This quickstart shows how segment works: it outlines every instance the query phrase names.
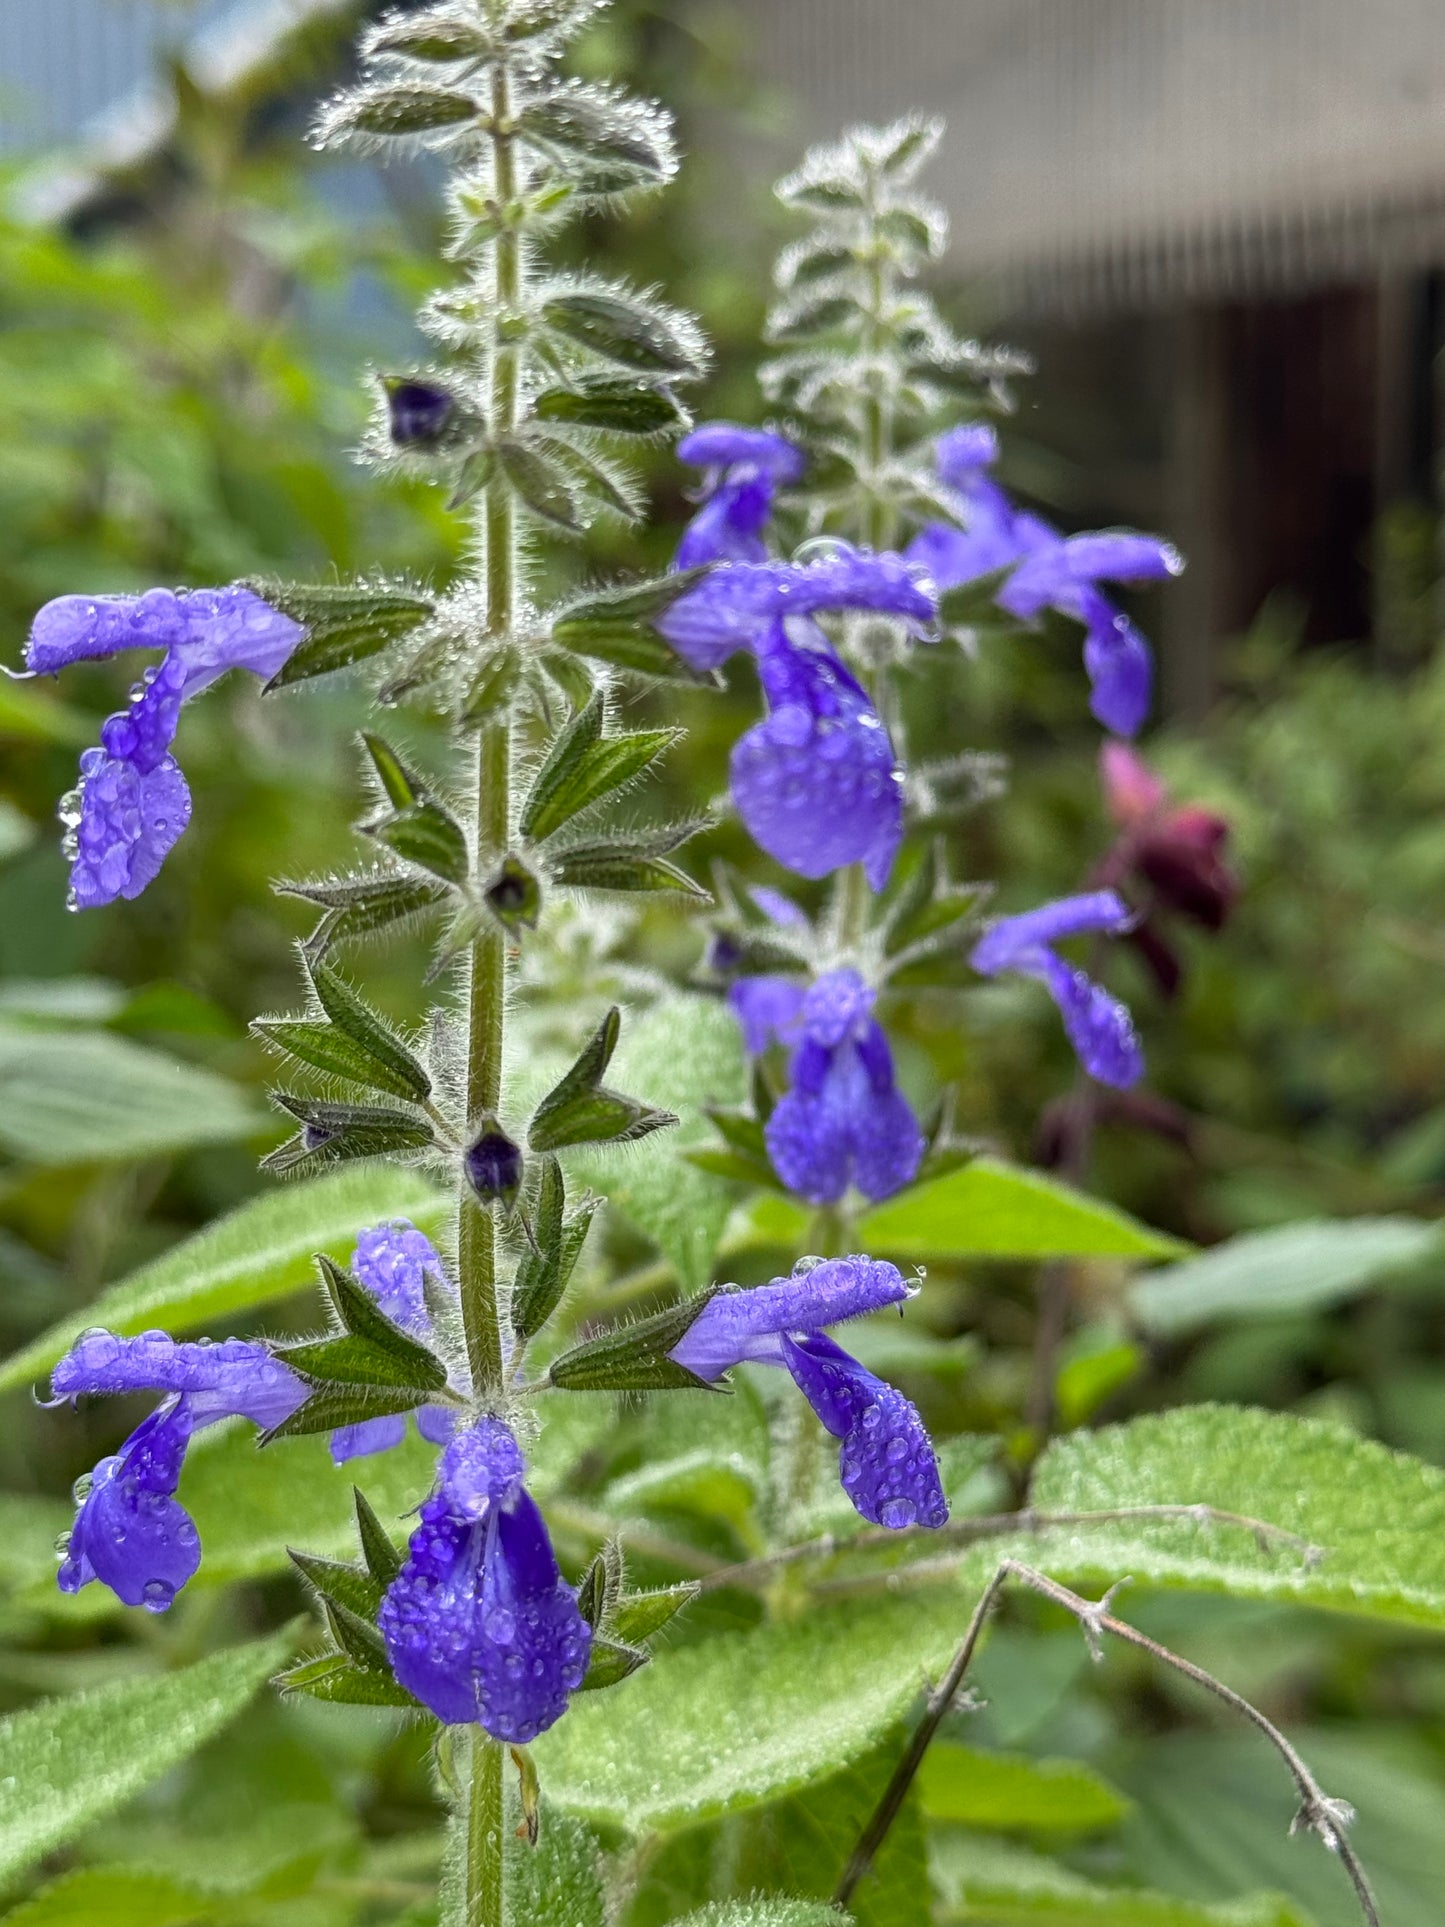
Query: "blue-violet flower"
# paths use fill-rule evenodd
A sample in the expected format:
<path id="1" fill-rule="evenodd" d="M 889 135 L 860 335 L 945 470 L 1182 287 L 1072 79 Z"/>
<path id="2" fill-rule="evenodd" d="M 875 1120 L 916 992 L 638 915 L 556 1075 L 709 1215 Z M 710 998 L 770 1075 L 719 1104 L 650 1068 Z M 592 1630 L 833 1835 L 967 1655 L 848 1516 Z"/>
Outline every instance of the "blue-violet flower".
<path id="1" fill-rule="evenodd" d="M 179 1343 L 162 1330 L 126 1338 L 96 1329 L 84 1334 L 54 1369 L 51 1388 L 57 1402 L 88 1394 L 165 1393 L 165 1401 L 76 1487 L 77 1513 L 57 1579 L 61 1590 L 71 1594 L 97 1578 L 127 1604 L 164 1612 L 200 1565 L 200 1541 L 194 1522 L 175 1497 L 187 1448 L 194 1432 L 229 1416 L 244 1416 L 265 1430 L 281 1423 L 303 1403 L 308 1387 L 262 1345 L 238 1339 Z"/>
<path id="2" fill-rule="evenodd" d="M 386 1317 L 426 1344 L 434 1342 L 436 1334 L 426 1303 L 424 1280 L 429 1273 L 455 1298 L 456 1292 L 433 1245 L 415 1225 L 405 1218 L 389 1221 L 359 1234 L 352 1262 L 354 1277 L 373 1294 Z M 406 1434 L 406 1415 L 400 1413 L 365 1420 L 334 1430 L 330 1440 L 330 1452 L 336 1464 L 391 1449 L 401 1444 Z M 440 1446 L 451 1440 L 457 1416 L 454 1408 L 424 1404 L 414 1413 L 418 1432 L 427 1442 Z M 466 1394 L 470 1385 L 457 1388 Z"/>
<path id="3" fill-rule="evenodd" d="M 47 603 L 36 615 L 26 651 L 29 672 L 50 675 L 77 661 L 110 657 L 133 648 L 163 649 L 165 653 L 133 689 L 129 710 L 110 717 L 101 730 L 101 744 L 81 755 L 79 787 L 62 804 L 73 908 L 90 908 L 142 893 L 191 819 L 191 793 L 171 752 L 182 704 L 228 670 L 241 667 L 267 680 L 281 669 L 301 638 L 301 628 L 240 583 L 218 590 L 175 591 L 157 588 L 138 596 L 64 596 Z"/>
<path id="4" fill-rule="evenodd" d="M 916 1525 L 937 1529 L 947 1520 L 948 1510 L 932 1445 L 916 1407 L 827 1337 L 823 1328 L 907 1299 L 911 1293 L 895 1266 L 860 1255 L 828 1260 L 802 1259 L 789 1278 L 748 1290 L 727 1290 L 712 1298 L 670 1354 L 677 1363 L 709 1383 L 743 1361 L 778 1366 L 789 1372 L 827 1430 L 840 1441 L 840 1476 L 845 1492 L 863 1519 L 896 1531 Z"/>
<path id="5" fill-rule="evenodd" d="M 775 1038 L 791 1050 L 791 1085 L 768 1119 L 764 1135 L 775 1171 L 788 1188 L 814 1205 L 838 1202 L 851 1183 L 874 1201 L 891 1195 L 916 1177 L 926 1145 L 919 1124 L 905 1097 L 896 1089 L 891 1049 L 873 1013 L 875 995 L 855 969 L 845 967 L 822 974 L 808 987 L 777 975 L 743 979 L 732 986 L 728 998 L 741 1023 L 748 1052 L 759 1056 Z"/>
<path id="6" fill-rule="evenodd" d="M 920 572 L 898 557 L 839 546 L 830 555 L 799 566 L 780 562 L 723 563 L 672 604 L 657 624 L 672 646 L 696 669 L 713 670 L 740 649 L 754 653 L 770 714 L 741 737 L 731 757 L 731 787 L 740 815 L 761 849 L 806 878 L 819 878 L 852 862 L 861 862 L 875 891 L 885 884 L 903 833 L 903 775 L 888 734 L 866 692 L 843 663 L 812 617 L 824 611 L 872 611 L 893 615 L 920 629 L 935 617 L 935 601 Z"/>
<path id="7" fill-rule="evenodd" d="M 770 431 L 723 422 L 701 424 L 678 444 L 677 453 L 682 462 L 706 470 L 702 486 L 702 505 L 690 523 L 679 546 L 674 565 L 681 570 L 719 561 L 763 562 L 767 555 L 763 532 L 770 518 L 777 489 L 800 481 L 806 463 L 802 452 L 784 437 Z"/>
<path id="8" fill-rule="evenodd" d="M 1144 1073 L 1142 1049 L 1128 1008 L 1082 971 L 1059 956 L 1053 946 L 1058 941 L 1083 934 L 1126 935 L 1134 921 L 1132 912 L 1115 891 L 1101 890 L 1055 901 L 1023 914 L 1001 918 L 991 925 L 970 954 L 973 967 L 986 976 L 1015 971 L 1044 983 L 1059 1008 L 1068 1036 L 1083 1067 L 1098 1081 L 1121 1089 L 1134 1085 Z"/>
<path id="9" fill-rule="evenodd" d="M 936 447 L 939 472 L 961 502 L 963 527 L 935 523 L 922 530 L 905 553 L 925 568 L 940 589 L 961 585 L 1008 567 L 1012 570 L 994 596 L 999 606 L 1022 620 L 1034 620 L 1049 607 L 1085 625 L 1084 662 L 1091 686 L 1091 710 L 1097 719 L 1119 735 L 1134 736 L 1148 715 L 1152 690 L 1152 655 L 1143 635 L 1099 590 L 1100 582 L 1154 582 L 1178 574 L 1183 565 L 1177 550 L 1158 537 L 1121 530 L 1064 537 L 1044 519 L 1017 508 L 988 472 L 1000 453 L 996 433 L 988 424 L 971 423 L 949 432 Z"/>
<path id="10" fill-rule="evenodd" d="M 586 1674 L 592 1638 L 573 1591 L 561 1577 L 541 1513 L 523 1485 L 524 1459 L 512 1432 L 499 1419 L 486 1417 L 456 1436 L 441 1457 L 435 1491 L 423 1504 L 405 1563 L 383 1599 L 378 1621 L 397 1679 L 447 1725 L 477 1723 L 499 1741 L 524 1745 L 557 1721 Z"/>

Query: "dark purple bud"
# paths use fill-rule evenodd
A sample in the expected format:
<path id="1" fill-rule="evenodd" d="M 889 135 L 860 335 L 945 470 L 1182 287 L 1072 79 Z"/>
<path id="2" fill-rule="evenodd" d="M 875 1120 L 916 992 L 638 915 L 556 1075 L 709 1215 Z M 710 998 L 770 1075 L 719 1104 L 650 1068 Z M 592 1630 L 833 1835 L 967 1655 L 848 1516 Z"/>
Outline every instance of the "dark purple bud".
<path id="1" fill-rule="evenodd" d="M 433 447 L 443 434 L 456 408 L 455 396 L 441 386 L 426 380 L 388 377 L 383 381 L 389 413 L 392 441 L 399 448 Z"/>
<path id="2" fill-rule="evenodd" d="M 485 890 L 485 899 L 493 914 L 506 929 L 515 930 L 519 925 L 533 930 L 536 926 L 541 912 L 541 891 L 537 879 L 521 861 L 509 855 Z"/>
<path id="3" fill-rule="evenodd" d="M 1136 866 L 1164 903 L 1210 930 L 1221 929 L 1238 895 L 1238 882 L 1223 859 L 1230 828 L 1223 818 L 1199 806 L 1187 806 L 1176 809 L 1138 837 L 1135 855 Z"/>
<path id="4" fill-rule="evenodd" d="M 520 1147 L 501 1130 L 494 1119 L 488 1119 L 465 1155 L 464 1164 L 467 1178 L 478 1198 L 487 1206 L 500 1201 L 509 1211 L 520 1187 L 523 1165 L 523 1155 Z"/>

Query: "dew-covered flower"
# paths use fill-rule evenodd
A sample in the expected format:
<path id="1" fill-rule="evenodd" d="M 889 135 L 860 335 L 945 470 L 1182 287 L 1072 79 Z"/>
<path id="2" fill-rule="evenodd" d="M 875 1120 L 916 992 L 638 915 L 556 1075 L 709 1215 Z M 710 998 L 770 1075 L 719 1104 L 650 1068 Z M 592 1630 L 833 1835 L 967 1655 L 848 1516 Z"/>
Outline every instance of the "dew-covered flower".
<path id="1" fill-rule="evenodd" d="M 705 471 L 701 489 L 702 505 L 689 524 L 678 549 L 675 565 L 679 570 L 721 561 L 763 562 L 768 555 L 764 535 L 777 490 L 800 481 L 805 465 L 804 454 L 783 436 L 767 430 L 720 421 L 700 425 L 678 444 L 677 453 L 682 461 Z"/>
<path id="2" fill-rule="evenodd" d="M 1108 531 L 1065 537 L 1043 518 L 1017 508 L 989 472 L 999 454 L 997 437 L 991 426 L 972 422 L 941 438 L 937 448 L 938 471 L 960 501 L 962 527 L 937 522 L 923 529 L 906 551 L 908 558 L 924 566 L 940 589 L 959 586 L 1006 568 L 1011 571 L 994 594 L 999 606 L 1019 619 L 1033 621 L 1050 607 L 1085 627 L 1084 661 L 1091 688 L 1091 709 L 1098 720 L 1119 735 L 1134 736 L 1148 715 L 1152 691 L 1152 658 L 1148 643 L 1126 616 L 1113 607 L 1098 585 L 1105 582 L 1132 583 L 1159 581 L 1180 573 L 1183 563 L 1176 549 L 1158 537 L 1126 531 Z"/>
<path id="3" fill-rule="evenodd" d="M 1123 936 L 1133 923 L 1133 914 L 1115 891 L 1103 890 L 1067 897 L 1023 914 L 1001 918 L 990 926 L 969 956 L 973 967 L 986 976 L 1015 972 L 1035 978 L 1046 986 L 1058 1007 L 1072 1045 L 1085 1070 L 1098 1081 L 1121 1089 L 1134 1085 L 1144 1073 L 1142 1049 L 1128 1008 L 1056 951 L 1055 943 L 1084 934 Z"/>
<path id="4" fill-rule="evenodd" d="M 908 1399 L 874 1375 L 827 1336 L 825 1328 L 890 1305 L 901 1305 L 911 1294 L 895 1266 L 858 1255 L 823 1261 L 804 1258 L 789 1277 L 750 1290 L 727 1290 L 712 1298 L 670 1354 L 674 1361 L 709 1384 L 743 1361 L 778 1366 L 789 1372 L 827 1430 L 840 1441 L 840 1476 L 845 1491 L 861 1517 L 888 1528 L 940 1527 L 949 1515 L 935 1456 L 920 1415 Z"/>
<path id="5" fill-rule="evenodd" d="M 841 968 L 823 974 L 807 986 L 785 977 L 764 975 L 737 981 L 728 998 L 742 1025 L 747 1050 L 759 1056 L 775 1038 L 790 1050 L 790 1088 L 776 1105 L 765 1127 L 765 1140 L 775 1171 L 789 1189 L 813 1204 L 831 1204 L 841 1199 L 851 1183 L 872 1200 L 888 1197 L 916 1177 L 926 1144 L 908 1100 L 897 1090 L 888 1040 L 873 1014 L 876 995 L 854 968 Z"/>
<path id="6" fill-rule="evenodd" d="M 284 1422 L 304 1401 L 308 1387 L 263 1345 L 238 1339 L 180 1343 L 161 1330 L 126 1338 L 94 1329 L 84 1334 L 53 1370 L 52 1391 L 56 1402 L 91 1394 L 119 1395 L 146 1390 L 166 1394 L 164 1402 L 77 1486 L 77 1512 L 58 1575 L 59 1587 L 69 1594 L 98 1579 L 126 1604 L 163 1612 L 197 1570 L 201 1543 L 194 1522 L 175 1497 L 188 1444 L 195 1431 L 230 1416 L 243 1416 L 265 1430 Z"/>
<path id="7" fill-rule="evenodd" d="M 903 775 L 887 730 L 869 698 L 812 618 L 821 612 L 874 611 L 921 628 L 933 619 L 936 605 L 919 571 L 895 556 L 837 546 L 829 555 L 807 563 L 724 563 L 670 606 L 658 625 L 671 644 L 695 669 L 714 669 L 740 649 L 755 654 L 769 714 L 740 739 L 730 759 L 731 789 L 741 817 L 757 844 L 780 863 L 806 877 L 819 878 L 855 861 L 863 864 L 873 889 L 882 889 L 891 869 L 903 831 Z"/>
<path id="8" fill-rule="evenodd" d="M 376 1299 L 381 1310 L 391 1321 L 425 1343 L 433 1343 L 436 1336 L 426 1301 L 425 1279 L 429 1276 L 455 1298 L 456 1292 L 430 1239 L 404 1217 L 375 1226 L 359 1235 L 352 1261 L 353 1275 Z M 395 1448 L 406 1436 L 406 1415 L 399 1413 L 360 1421 L 334 1430 L 330 1440 L 331 1455 L 337 1464 Z M 455 1408 L 424 1404 L 414 1413 L 418 1431 L 428 1442 L 442 1446 L 451 1439 L 457 1421 Z"/>
<path id="9" fill-rule="evenodd" d="M 62 804 L 73 908 L 88 908 L 138 896 L 152 881 L 191 817 L 191 792 L 171 752 L 182 704 L 230 669 L 243 668 L 267 680 L 279 672 L 301 638 L 301 628 L 242 584 L 216 590 L 174 591 L 158 587 L 138 596 L 64 596 L 47 603 L 35 617 L 25 656 L 30 673 L 51 675 L 77 661 L 107 658 L 132 649 L 163 650 L 164 654 L 133 689 L 128 709 L 110 717 L 101 730 L 101 744 L 81 755 L 79 787 Z"/>
<path id="10" fill-rule="evenodd" d="M 525 1744 L 558 1720 L 586 1674 L 592 1637 L 573 1592 L 560 1575 L 542 1515 L 523 1485 L 524 1459 L 512 1432 L 497 1418 L 485 1417 L 456 1436 L 440 1458 L 436 1488 L 423 1504 L 405 1563 L 383 1599 L 378 1621 L 396 1677 L 445 1724 L 478 1724 L 503 1743 Z"/>

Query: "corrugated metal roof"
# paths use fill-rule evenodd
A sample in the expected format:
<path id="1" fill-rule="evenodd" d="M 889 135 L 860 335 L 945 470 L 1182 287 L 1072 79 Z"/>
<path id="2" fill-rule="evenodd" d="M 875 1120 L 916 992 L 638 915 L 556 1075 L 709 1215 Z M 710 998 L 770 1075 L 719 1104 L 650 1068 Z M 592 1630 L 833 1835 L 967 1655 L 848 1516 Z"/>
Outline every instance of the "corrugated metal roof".
<path id="1" fill-rule="evenodd" d="M 953 259 L 965 272 L 996 278 L 1020 305 L 1137 304 L 1188 293 L 1231 292 L 1268 283 L 1294 286 L 1445 257 L 1445 0 L 780 0 L 746 0 L 757 66 L 791 89 L 805 106 L 808 139 L 919 106 L 947 115 L 951 140 L 930 181 L 953 215 Z"/>

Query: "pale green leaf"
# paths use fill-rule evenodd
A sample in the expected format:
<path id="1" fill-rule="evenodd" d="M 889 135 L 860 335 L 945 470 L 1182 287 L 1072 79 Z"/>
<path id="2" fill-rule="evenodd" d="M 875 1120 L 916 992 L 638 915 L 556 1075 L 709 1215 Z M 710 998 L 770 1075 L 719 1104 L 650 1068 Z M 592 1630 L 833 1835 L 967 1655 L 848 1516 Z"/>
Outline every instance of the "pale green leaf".
<path id="1" fill-rule="evenodd" d="M 1261 1546 L 1249 1528 L 1198 1521 L 1119 1521 L 1052 1533 L 1033 1545 L 1013 1546 L 1019 1557 L 1073 1580 L 1108 1583 L 1122 1575 L 1161 1585 L 1280 1600 L 1445 1629 L 1445 1472 L 1329 1423 L 1251 1409 L 1199 1405 L 1065 1438 L 1050 1447 L 1036 1471 L 1030 1501 L 1044 1511 L 1086 1512 L 1151 1505 L 1210 1505 L 1282 1528 L 1323 1551 L 1315 1564 L 1290 1545 Z"/>
<path id="2" fill-rule="evenodd" d="M 312 1254 L 325 1251 L 342 1263 L 349 1259 L 358 1231 L 391 1217 L 407 1215 L 433 1236 L 442 1228 L 448 1207 L 436 1189 L 414 1173 L 386 1166 L 340 1172 L 264 1192 L 159 1258 L 107 1288 L 89 1307 L 58 1322 L 0 1367 L 0 1390 L 27 1384 L 50 1369 L 84 1328 L 98 1324 L 124 1335 L 155 1327 L 180 1331 L 285 1297 L 316 1280 Z"/>
<path id="3" fill-rule="evenodd" d="M 109 1034 L 0 1026 L 0 1150 L 28 1164 L 59 1165 L 92 1161 L 116 1162 L 169 1154 L 196 1146 L 248 1137 L 267 1127 L 266 1114 L 244 1093 L 222 1077 Z"/>
<path id="4" fill-rule="evenodd" d="M 293 1628 L 271 1638 L 215 1654 L 175 1673 L 128 1679 L 90 1693 L 29 1708 L 0 1721 L 0 1878 L 7 1878 L 70 1839 L 160 1777 L 222 1730 L 287 1658 L 294 1644 Z"/>
<path id="5" fill-rule="evenodd" d="M 932 1865 L 946 1896 L 940 1919 L 945 1927 L 968 1923 L 983 1927 L 1313 1927 L 1308 1915 L 1281 1896 L 1257 1895 L 1213 1907 L 1157 1892 L 1094 1884 L 1052 1860 L 975 1835 L 950 1834 L 936 1843 Z"/>
<path id="6" fill-rule="evenodd" d="M 645 1420 L 646 1453 L 641 1466 L 614 1481 L 603 1496 L 604 1507 L 618 1518 L 654 1508 L 681 1509 L 719 1518 L 736 1527 L 744 1525 L 766 1491 L 770 1443 L 767 1416 L 753 1387 L 740 1381 L 731 1397 L 682 1391 L 653 1398 Z"/>
<path id="7" fill-rule="evenodd" d="M 855 1230 L 861 1247 L 879 1256 L 911 1260 L 971 1258 L 1026 1259 L 1096 1256 L 1168 1259 L 1189 1248 L 1107 1204 L 1076 1191 L 1049 1176 L 982 1156 L 959 1170 L 896 1195 L 863 1216 Z"/>
<path id="8" fill-rule="evenodd" d="M 121 1867 L 88 1869 L 66 1875 L 5 1916 L 5 1927 L 172 1927 L 195 1927 L 214 1918 L 216 1902 L 162 1875 Z"/>
<path id="9" fill-rule="evenodd" d="M 825 1905 L 815 1902 L 776 1898 L 721 1903 L 704 1909 L 677 1923 L 675 1927 L 840 1927 L 846 1918 Z"/>
<path id="10" fill-rule="evenodd" d="M 811 1611 L 805 1619 L 767 1623 L 753 1631 L 723 1634 L 700 1645 L 665 1649 L 615 1692 L 582 1697 L 534 1749 L 548 1795 L 585 1819 L 639 1833 L 670 1829 L 775 1800 L 843 1767 L 881 1739 L 912 1703 L 927 1672 L 942 1665 L 960 1636 L 967 1611 L 966 1596 L 951 1589 Z"/>
<path id="11" fill-rule="evenodd" d="M 681 994 L 624 1023 L 618 1048 L 609 1070 L 609 1082 L 628 1095 L 678 1115 L 679 1126 L 629 1146 L 590 1151 L 569 1157 L 569 1172 L 607 1195 L 609 1201 L 671 1261 L 685 1287 L 696 1290 L 710 1281 L 716 1253 L 735 1198 L 735 1187 L 680 1160 L 681 1150 L 712 1141 L 715 1134 L 703 1107 L 739 1105 L 745 1095 L 746 1073 L 738 1024 L 718 1000 Z"/>
<path id="12" fill-rule="evenodd" d="M 596 1843 L 585 1830 L 544 1800 L 540 1838 L 535 1848 L 514 1840 L 507 1845 L 510 1864 L 510 1919 L 518 1925 L 535 1922 L 540 1927 L 565 1923 L 565 1927 L 604 1927 L 607 1911 Z"/>
<path id="13" fill-rule="evenodd" d="M 6 862 L 31 846 L 36 837 L 36 828 L 31 819 L 7 800 L 0 798 L 0 863 Z"/>
<path id="14" fill-rule="evenodd" d="M 1362 1291 L 1386 1274 L 1412 1264 L 1440 1245 L 1439 1226 L 1399 1216 L 1299 1223 L 1247 1234 L 1162 1271 L 1149 1273 L 1136 1281 L 1130 1293 L 1130 1307 L 1143 1328 L 1158 1337 L 1184 1335 L 1216 1321 L 1275 1317 L 1325 1309 Z"/>
<path id="15" fill-rule="evenodd" d="M 936 1741 L 925 1757 L 919 1778 L 924 1808 L 929 1817 L 991 1831 L 1054 1835 L 1085 1832 L 1115 1825 L 1129 1810 L 1129 1803 L 1094 1771 L 1073 1761 L 1050 1759 L 1036 1760 L 1021 1754 L 992 1753 L 948 1741 Z"/>

